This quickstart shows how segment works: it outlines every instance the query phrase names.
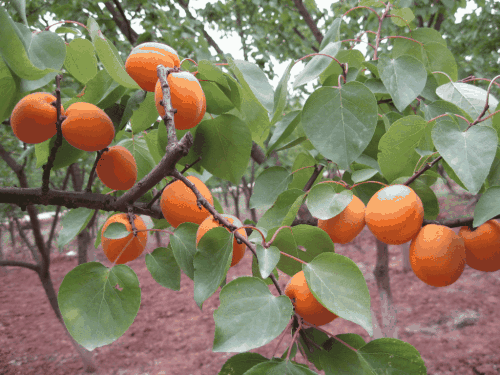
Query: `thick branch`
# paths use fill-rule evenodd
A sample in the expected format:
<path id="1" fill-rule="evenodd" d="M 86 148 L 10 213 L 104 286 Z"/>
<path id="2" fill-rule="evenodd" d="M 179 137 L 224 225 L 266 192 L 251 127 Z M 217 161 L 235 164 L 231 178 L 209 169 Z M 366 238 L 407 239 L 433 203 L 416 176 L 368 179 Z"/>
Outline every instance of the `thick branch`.
<path id="1" fill-rule="evenodd" d="M 296 7 L 301 15 L 313 34 L 318 43 L 321 43 L 323 39 L 323 35 L 317 26 L 311 15 L 303 3 L 302 0 L 293 0 Z"/>
<path id="2" fill-rule="evenodd" d="M 264 152 L 261 147 L 254 142 L 252 142 L 251 155 L 252 159 L 260 165 L 264 163 L 265 162 L 267 158 Z"/>
<path id="3" fill-rule="evenodd" d="M 7 266 L 22 267 L 30 269 L 35 271 L 38 272 L 38 265 L 21 261 L 9 260 L 0 260 L 0 266 Z"/>
<path id="4" fill-rule="evenodd" d="M 113 0 L 113 2 L 107 1 L 104 4 L 108 11 L 111 13 L 113 20 L 119 28 L 122 33 L 129 41 L 133 45 L 135 44 L 138 38 L 138 34 L 131 28 L 130 23 L 127 19 L 122 8 L 120 4 L 117 0 Z M 116 11 L 113 3 L 117 6 L 119 12 Z"/>

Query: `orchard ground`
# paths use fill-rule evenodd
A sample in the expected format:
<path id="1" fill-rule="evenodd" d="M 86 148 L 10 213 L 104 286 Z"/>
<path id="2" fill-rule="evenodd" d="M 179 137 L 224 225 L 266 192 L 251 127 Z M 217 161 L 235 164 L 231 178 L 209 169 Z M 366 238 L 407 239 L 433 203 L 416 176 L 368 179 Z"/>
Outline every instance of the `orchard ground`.
<path id="1" fill-rule="evenodd" d="M 397 311 L 399 339 L 414 345 L 425 361 L 429 375 L 453 375 L 500 374 L 500 337 L 496 334 L 500 325 L 500 316 L 497 312 L 500 304 L 500 272 L 484 273 L 467 267 L 457 282 L 448 287 L 437 288 L 426 285 L 411 272 L 403 272 L 401 246 L 389 246 L 391 290 Z M 209 298 L 200 312 L 193 299 L 193 282 L 183 274 L 181 280 L 181 290 L 177 292 L 163 288 L 152 279 L 142 257 L 128 264 L 138 275 L 142 291 L 141 307 L 133 324 L 123 336 L 110 345 L 94 350 L 94 359 L 99 368 L 98 374 L 210 375 L 218 373 L 225 361 L 235 353 L 212 353 L 211 349 L 214 335 L 213 311 L 219 307 L 218 293 Z M 29 374 L 84 374 L 80 359 L 50 307 L 39 280 L 34 272 L 22 268 L 6 267 L 0 269 L 0 371 L 0 375 Z M 373 274 L 376 258 L 375 239 L 366 226 L 359 236 L 350 244 L 334 246 L 337 253 L 347 256 L 357 263 L 367 281 L 372 299 L 372 307 L 380 319 L 380 306 L 377 287 Z M 437 189 L 441 211 L 440 216 L 451 218 L 470 216 L 474 212 L 468 199 Z M 51 268 L 52 279 L 57 291 L 66 273 L 77 265 L 76 258 L 53 252 Z M 368 342 L 369 336 L 362 328 L 351 322 L 338 318 L 323 328 L 334 334 L 358 333 Z M 251 253 L 248 249 L 243 260 L 228 271 L 228 282 L 239 276 L 251 275 Z M 11 251 L 9 235 L 4 230 L 0 245 L 4 254 L 11 258 L 29 260 L 29 250 L 23 247 L 18 254 Z M 100 246 L 97 250 L 92 245 L 89 249 L 89 262 L 96 258 L 109 267 Z M 273 355 L 278 339 L 269 344 L 253 351 L 268 357 Z M 275 354 L 280 356 L 292 339 L 288 334 Z M 155 236 L 149 236 L 147 250 L 152 251 L 156 246 Z M 279 283 L 283 288 L 291 277 L 280 273 Z M 64 253 L 77 250 L 75 240 L 65 248 Z M 49 220 L 44 223 L 44 234 L 49 230 Z M 295 359 L 301 363 L 306 363 L 299 353 Z M 21 240 L 17 238 L 17 249 L 21 247 Z M 167 238 L 163 237 L 163 246 L 167 245 Z M 276 296 L 275 287 L 269 287 Z M 230 208 L 227 213 L 234 214 Z M 464 191 L 454 185 L 458 191 Z"/>

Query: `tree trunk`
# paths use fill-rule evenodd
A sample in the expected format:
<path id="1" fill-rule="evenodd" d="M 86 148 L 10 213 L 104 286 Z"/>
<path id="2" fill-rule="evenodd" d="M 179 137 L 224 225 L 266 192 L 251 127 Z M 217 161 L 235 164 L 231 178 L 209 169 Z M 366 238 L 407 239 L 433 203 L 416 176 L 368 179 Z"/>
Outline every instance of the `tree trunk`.
<path id="1" fill-rule="evenodd" d="M 88 259 L 88 248 L 91 240 L 90 235 L 88 231 L 88 225 L 77 235 L 78 249 L 78 265 L 82 264 L 87 263 Z M 72 180 L 73 187 L 75 191 L 82 191 L 83 187 L 83 174 L 78 164 L 75 163 L 70 166 L 70 172 Z"/>
<path id="2" fill-rule="evenodd" d="M 162 247 L 162 243 L 160 233 L 159 231 L 155 231 L 155 236 L 157 244 L 157 247 Z"/>
<path id="3" fill-rule="evenodd" d="M 240 218 L 239 201 L 240 194 L 240 190 L 238 185 L 236 185 L 234 191 L 230 191 L 230 193 L 233 199 L 235 208 L 234 209 L 235 214 L 234 215 L 239 218 Z M 229 185 L 228 187 L 228 191 L 230 189 Z"/>
<path id="4" fill-rule="evenodd" d="M 377 249 L 377 261 L 374 273 L 378 288 L 381 305 L 382 327 L 381 327 L 384 337 L 398 338 L 397 329 L 397 312 L 395 307 L 392 302 L 392 296 L 390 287 L 389 268 L 389 262 L 388 245 L 376 239 Z"/>
<path id="5" fill-rule="evenodd" d="M 9 217 L 9 231 L 11 240 L 11 244 L 12 250 L 16 252 L 16 243 L 15 236 L 14 221 L 13 217 Z"/>
<path id="6" fill-rule="evenodd" d="M 403 271 L 406 273 L 410 271 L 411 269 L 411 267 L 409 253 L 410 242 L 408 242 L 406 243 L 399 246 L 401 246 L 403 261 Z"/>

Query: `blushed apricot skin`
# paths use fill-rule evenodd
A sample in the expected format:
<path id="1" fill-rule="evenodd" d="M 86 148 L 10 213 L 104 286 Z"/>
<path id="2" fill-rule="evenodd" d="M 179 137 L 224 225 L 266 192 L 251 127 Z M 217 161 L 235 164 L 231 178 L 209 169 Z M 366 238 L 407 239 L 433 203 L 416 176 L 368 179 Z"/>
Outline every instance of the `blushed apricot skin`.
<path id="1" fill-rule="evenodd" d="M 490 220 L 481 225 L 472 232 L 468 227 L 464 226 L 460 229 L 459 234 L 464 240 L 466 251 L 466 262 L 470 267 L 483 272 L 494 272 L 500 269 L 500 224 L 495 220 Z"/>
<path id="2" fill-rule="evenodd" d="M 134 185 L 137 179 L 137 166 L 133 155 L 125 147 L 118 145 L 111 147 L 101 155 L 97 165 L 96 170 L 98 176 L 105 186 L 113 190 L 128 190 Z"/>

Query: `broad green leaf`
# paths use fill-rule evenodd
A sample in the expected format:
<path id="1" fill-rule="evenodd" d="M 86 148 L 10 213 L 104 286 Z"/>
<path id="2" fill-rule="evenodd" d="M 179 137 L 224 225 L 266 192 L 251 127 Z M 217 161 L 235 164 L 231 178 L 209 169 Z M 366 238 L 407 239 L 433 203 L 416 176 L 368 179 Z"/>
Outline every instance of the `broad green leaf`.
<path id="1" fill-rule="evenodd" d="M 298 258 L 306 262 L 311 262 L 318 254 L 334 252 L 334 244 L 326 232 L 319 228 L 314 226 L 303 224 L 301 224 L 293 227 L 293 234 L 294 240 L 298 248 Z M 301 247 L 305 250 L 304 252 Z"/>
<path id="2" fill-rule="evenodd" d="M 270 247 L 266 249 L 261 245 L 257 243 L 256 248 L 259 268 L 261 276 L 264 279 L 268 277 L 276 266 L 280 258 L 280 254 L 278 248 L 274 246 L 270 246 Z"/>
<path id="3" fill-rule="evenodd" d="M 354 262 L 350 259 L 342 255 L 331 253 L 324 253 L 319 255 L 303 267 L 304 272 L 309 288 L 316 299 L 329 310 L 339 316 L 360 325 L 371 335 L 373 335 L 370 306 L 370 296 L 367 285 L 362 273 Z"/>
<path id="4" fill-rule="evenodd" d="M 365 58 L 361 52 L 357 50 L 341 50 L 336 54 L 336 59 L 341 63 L 348 63 L 348 69 L 347 78 L 348 82 L 355 79 L 357 75 L 358 69 L 362 68 Z M 338 62 L 333 59 L 328 66 L 320 75 L 320 83 L 324 86 L 338 86 L 338 76 L 343 73 L 342 69 Z M 353 77 L 350 75 L 353 74 Z"/>
<path id="5" fill-rule="evenodd" d="M 292 190 L 293 188 L 303 190 L 311 177 L 315 169 L 314 168 L 317 162 L 308 152 L 302 152 L 297 155 L 294 161 L 292 168 L 293 172 L 293 180 L 288 187 Z M 314 187 L 316 183 L 321 180 L 321 174 L 319 174 L 313 184 Z M 304 168 L 306 167 L 313 167 L 311 168 Z"/>
<path id="6" fill-rule="evenodd" d="M 287 86 L 290 76 L 291 69 L 294 65 L 294 61 L 292 61 L 287 68 L 283 74 L 279 82 L 274 95 L 274 105 L 272 113 L 273 113 L 271 123 L 273 125 L 282 118 L 282 113 L 286 106 L 286 100 L 288 91 Z"/>
<path id="7" fill-rule="evenodd" d="M 130 233 L 126 226 L 122 223 L 114 222 L 116 223 L 111 223 L 106 229 L 104 233 L 102 233 L 102 236 L 109 239 L 119 239 L 127 237 Z"/>
<path id="8" fill-rule="evenodd" d="M 266 284 L 267 285 L 272 285 L 274 284 L 270 277 L 263 279 L 260 273 L 259 265 L 256 257 L 252 257 L 252 276 L 263 280 Z M 272 272 L 276 279 L 277 280 L 279 279 L 279 275 L 277 270 L 275 267 Z"/>
<path id="9" fill-rule="evenodd" d="M 123 115 L 122 119 L 120 123 L 119 130 L 123 129 L 127 123 L 131 118 L 140 105 L 147 97 L 147 92 L 141 89 L 142 90 L 137 90 L 131 94 L 126 104 L 125 111 Z M 164 147 L 162 155 L 166 152 Z"/>
<path id="10" fill-rule="evenodd" d="M 370 178 L 379 173 L 379 171 L 375 169 L 370 168 L 366 169 L 360 170 L 353 172 L 352 177 L 353 182 L 357 183 L 365 181 L 370 180 Z"/>
<path id="11" fill-rule="evenodd" d="M 193 147 L 195 153 L 202 157 L 201 165 L 214 175 L 220 178 L 228 180 L 235 184 L 239 183 L 244 173 L 249 161 L 252 144 L 251 134 L 246 124 L 236 116 L 228 114 L 224 114 L 213 119 L 204 121 L 198 125 L 194 142 Z"/>
<path id="12" fill-rule="evenodd" d="M 342 20 L 343 19 L 339 17 L 335 19 L 334 19 L 320 44 L 320 50 L 324 49 L 328 44 L 334 42 L 338 42 L 340 39 L 340 28 Z"/>
<path id="13" fill-rule="evenodd" d="M 323 55 L 328 55 L 334 57 L 339 51 L 341 44 L 340 42 L 331 42 L 323 48 L 319 53 L 320 55 L 314 56 L 306 65 L 304 69 L 296 78 L 293 87 L 295 89 L 319 77 L 320 74 L 328 67 L 332 60 L 331 58 Z"/>
<path id="14" fill-rule="evenodd" d="M 228 81 L 231 87 L 231 93 L 235 92 L 238 97 L 232 98 L 232 100 L 236 107 L 239 108 L 243 119 L 247 124 L 252 136 L 252 140 L 254 141 L 262 147 L 264 147 L 264 141 L 268 138 L 270 123 L 268 113 L 265 106 L 260 102 L 258 97 L 254 94 L 253 90 L 257 83 L 253 82 L 251 86 L 246 80 L 246 76 L 240 71 L 239 66 L 232 58 L 228 57 L 228 67 L 238 80 L 241 90 L 238 87 L 232 88 L 236 85 L 232 78 L 228 78 Z M 239 100 L 241 105 L 236 105 Z M 264 92 L 263 97 L 267 96 Z M 272 95 L 271 97 L 271 106 L 272 104 Z M 244 73 L 248 73 L 246 69 Z"/>
<path id="15" fill-rule="evenodd" d="M 133 322 L 139 309 L 141 300 L 141 291 L 138 278 L 132 269 L 125 265 L 117 265 L 110 269 L 97 262 L 90 262 L 78 266 L 66 274 L 59 289 L 58 296 L 58 304 L 66 327 L 73 338 L 86 349 L 91 351 L 98 347 L 109 345 L 123 335 Z"/>
<path id="16" fill-rule="evenodd" d="M 69 44 L 66 48 L 67 48 L 66 58 L 64 64 L 67 71 L 81 83 L 85 84 L 97 74 L 97 59 L 94 51 L 94 47 L 89 40 L 80 38 L 74 38 Z"/>
<path id="17" fill-rule="evenodd" d="M 432 138 L 437 150 L 464 184 L 469 192 L 474 195 L 478 193 L 487 177 L 494 159 L 498 142 L 498 137 L 496 132 L 493 128 L 482 126 L 474 126 L 465 132 L 462 131 L 451 123 L 439 123 L 432 129 Z"/>
<path id="18" fill-rule="evenodd" d="M 389 182 L 402 175 L 411 176 L 420 157 L 415 150 L 425 139 L 425 134 L 428 130 L 427 127 L 432 125 L 427 123 L 421 116 L 408 116 L 400 119 L 392 124 L 386 134 L 383 135 L 379 143 L 379 147 L 378 162 L 383 175 Z"/>
<path id="19" fill-rule="evenodd" d="M 424 103 L 421 104 L 421 109 L 424 113 L 426 121 L 429 121 L 434 118 L 446 113 L 457 114 L 462 116 L 466 118 L 471 122 L 473 121 L 471 117 L 464 111 L 453 104 L 447 101 L 437 100 L 427 105 Z M 449 116 L 456 121 L 459 125 L 460 130 L 464 131 L 468 128 L 468 123 L 460 117 L 454 116 Z M 449 119 L 442 117 L 435 120 L 436 124 Z"/>
<path id="20" fill-rule="evenodd" d="M 407 26 L 415 17 L 413 13 L 410 8 L 405 8 L 395 9 L 393 8 L 390 13 L 390 14 L 395 16 L 396 17 L 391 17 L 392 22 L 396 25 L 402 27 Z"/>
<path id="21" fill-rule="evenodd" d="M 76 162 L 81 158 L 84 159 L 88 153 L 84 151 L 77 149 L 68 143 L 63 137 L 62 143 L 61 147 L 58 148 L 54 162 L 53 167 L 54 170 L 66 167 Z M 55 144 L 56 138 L 58 136 L 53 136 L 52 138 L 44 142 L 35 145 L 35 153 L 37 160 L 36 167 L 39 168 L 46 164 L 48 160 L 51 151 Z"/>
<path id="22" fill-rule="evenodd" d="M 219 115 L 229 111 L 235 107 L 234 105 L 221 88 L 216 83 L 208 81 L 204 81 L 200 79 L 199 82 L 202 88 L 206 98 L 206 112 L 214 114 Z"/>
<path id="23" fill-rule="evenodd" d="M 145 260 L 147 268 L 156 282 L 164 287 L 177 291 L 180 290 L 180 269 L 175 259 L 171 245 L 169 244 L 168 248 L 162 247 L 156 248 L 152 253 L 148 253 Z"/>
<path id="24" fill-rule="evenodd" d="M 340 214 L 351 202 L 353 195 L 351 190 L 344 190 L 337 194 L 333 183 L 322 183 L 313 187 L 310 191 L 307 198 L 307 207 L 313 216 L 322 220 L 327 220 Z"/>
<path id="25" fill-rule="evenodd" d="M 486 103 L 486 97 L 487 91 L 479 87 L 465 83 L 457 82 L 451 82 L 437 87 L 436 94 L 442 99 L 451 102 L 469 114 L 473 120 L 476 120 L 483 110 Z M 494 96 L 490 94 L 489 99 L 489 108 L 483 117 L 485 117 L 494 112 L 490 109 L 496 108 L 499 102 Z M 492 123 L 490 118 L 481 124 L 491 125 Z"/>
<path id="26" fill-rule="evenodd" d="M 348 170 L 351 163 L 360 156 L 371 140 L 377 124 L 377 104 L 374 94 L 360 82 L 349 82 L 340 88 L 324 87 L 317 90 L 308 98 L 304 106 L 301 120 L 303 128 L 309 140 L 323 156 L 338 164 L 339 168 Z"/>
<path id="27" fill-rule="evenodd" d="M 23 79 L 32 80 L 37 80 L 42 78 L 46 75 L 51 72 L 59 73 L 59 70 L 45 67 L 40 68 L 33 63 L 30 59 L 22 41 L 16 31 L 17 27 L 8 14 L 5 7 L 0 7 L 0 53 L 7 64 L 14 72 L 18 76 Z"/>
<path id="28" fill-rule="evenodd" d="M 218 374 L 219 375 L 242 375 L 248 370 L 254 366 L 260 363 L 268 361 L 268 359 L 260 354 L 247 352 L 248 353 L 240 353 L 233 356 L 227 360 Z"/>
<path id="29" fill-rule="evenodd" d="M 298 189 L 290 189 L 280 194 L 271 208 L 265 212 L 263 216 L 259 219 L 258 226 L 269 229 L 280 226 L 287 226 L 291 225 L 296 216 L 299 209 L 303 202 L 304 192 Z"/>
<path id="30" fill-rule="evenodd" d="M 261 363 L 251 368 L 251 369 L 244 373 L 244 375 L 280 375 L 284 374 L 289 375 L 317 375 L 317 373 L 311 370 L 305 365 L 296 363 L 292 361 L 288 361 L 281 359 L 274 358 L 266 362 Z"/>
<path id="31" fill-rule="evenodd" d="M 274 91 L 265 74 L 256 64 L 241 60 L 233 60 L 234 63 L 243 76 L 245 81 L 252 91 L 255 96 L 267 111 L 271 113 L 273 112 L 274 100 Z"/>
<path id="32" fill-rule="evenodd" d="M 148 148 L 149 151 L 156 165 L 161 161 L 162 157 L 163 156 L 159 154 L 158 145 L 158 134 L 157 136 L 158 129 L 154 129 L 152 130 L 147 132 L 147 133 L 144 138 L 145 138 Z"/>
<path id="33" fill-rule="evenodd" d="M 199 76 L 196 77 L 200 80 L 208 80 L 216 83 L 230 90 L 229 84 L 224 74 L 219 67 L 216 66 L 214 62 L 211 62 L 207 60 L 202 60 L 198 62 L 197 68 Z"/>
<path id="34" fill-rule="evenodd" d="M 350 374 L 427 374 L 427 370 L 424 362 L 416 348 L 410 344 L 397 339 L 389 338 L 380 338 L 363 345 L 363 341 L 360 336 L 352 334 L 340 334 L 338 338 L 358 350 L 354 351 L 342 343 L 332 338 L 327 341 L 323 346 L 327 345 L 327 350 L 321 353 L 321 363 L 326 373 L 331 374 L 335 373 Z"/>
<path id="35" fill-rule="evenodd" d="M 63 217 L 61 222 L 62 228 L 59 232 L 57 243 L 58 247 L 62 248 L 66 245 L 80 233 L 87 225 L 93 215 L 94 211 L 90 209 L 82 207 L 77 208 L 69 210 Z"/>
<path id="36" fill-rule="evenodd" d="M 78 29 L 70 27 L 64 26 L 59 26 L 55 31 L 55 33 L 62 34 L 66 34 L 81 35 L 81 33 Z"/>
<path id="37" fill-rule="evenodd" d="M 276 166 L 265 169 L 257 178 L 253 189 L 253 193 L 250 199 L 250 208 L 264 208 L 267 210 L 276 200 L 281 193 L 285 191 L 292 180 L 292 176 L 290 174 L 285 168 Z"/>
<path id="38" fill-rule="evenodd" d="M 217 227 L 209 230 L 200 240 L 197 246 L 197 250 L 194 257 L 194 299 L 200 309 L 204 301 L 210 297 L 218 288 L 225 277 L 230 266 L 232 256 L 234 235 L 225 228 L 221 227 Z"/>
<path id="39" fill-rule="evenodd" d="M 148 92 L 144 101 L 140 104 L 138 110 L 134 111 L 132 116 L 130 120 L 132 128 L 132 132 L 135 134 L 139 133 L 149 128 L 152 124 L 156 122 L 159 116 L 158 112 L 155 105 L 155 94 L 151 92 Z"/>
<path id="40" fill-rule="evenodd" d="M 268 143 L 268 148 L 265 154 L 268 156 L 278 147 L 282 145 L 285 140 L 291 135 L 297 126 L 300 122 L 301 116 L 301 111 L 298 110 L 290 112 L 280 119 L 280 120 L 276 122 L 274 129 L 273 135 Z"/>
<path id="41" fill-rule="evenodd" d="M 474 214 L 473 227 L 476 228 L 500 214 L 500 186 L 493 186 L 486 191 L 480 198 L 476 205 L 474 210 Z"/>
<path id="42" fill-rule="evenodd" d="M 0 92 L 2 92 L 2 99 L 0 102 L 0 121 L 2 121 L 10 116 L 12 110 L 15 104 L 17 88 L 16 83 L 10 72 L 10 71 L 5 62 L 0 55 Z"/>
<path id="43" fill-rule="evenodd" d="M 293 236 L 292 228 L 285 228 L 280 230 L 272 244 L 278 248 L 280 252 L 288 254 L 296 258 L 299 258 L 299 252 L 297 248 L 297 245 Z M 285 255 L 282 255 L 278 263 L 277 268 L 288 275 L 291 276 L 302 270 L 301 263 Z M 275 232 L 275 230 L 269 232 L 266 238 L 267 242 L 271 239 Z"/>
<path id="44" fill-rule="evenodd" d="M 293 313 L 292 305 L 289 298 L 285 296 L 274 297 L 268 287 L 262 280 L 252 277 L 239 277 L 223 287 L 220 293 L 220 307 L 214 311 L 215 331 L 213 347 L 213 352 L 243 352 L 266 345 L 278 336 L 286 327 Z"/>
<path id="45" fill-rule="evenodd" d="M 111 43 L 108 41 L 100 30 L 96 21 L 91 17 L 88 18 L 88 26 L 94 47 L 97 54 L 104 67 L 113 79 L 122 86 L 133 89 L 138 89 L 139 85 L 131 78 L 125 70 L 123 62 L 115 53 Z"/>
<path id="46" fill-rule="evenodd" d="M 21 17 L 22 20 L 25 25 L 29 25 L 28 24 L 26 17 L 26 1 L 24 0 L 12 0 L 11 3 L 16 10 L 17 14 Z"/>
<path id="47" fill-rule="evenodd" d="M 390 94 L 397 109 L 402 112 L 424 89 L 427 77 L 427 73 L 424 66 L 420 61 L 413 57 L 408 55 L 402 55 L 396 58 L 392 59 L 385 55 L 381 55 L 379 59 L 378 69 L 380 74 L 381 79 Z"/>
<path id="48" fill-rule="evenodd" d="M 196 250 L 196 233 L 199 226 L 196 224 L 187 222 L 181 224 L 175 229 L 174 234 L 170 235 L 170 239 L 173 253 L 177 263 L 184 273 L 194 281 L 194 267 L 193 263 Z"/>

